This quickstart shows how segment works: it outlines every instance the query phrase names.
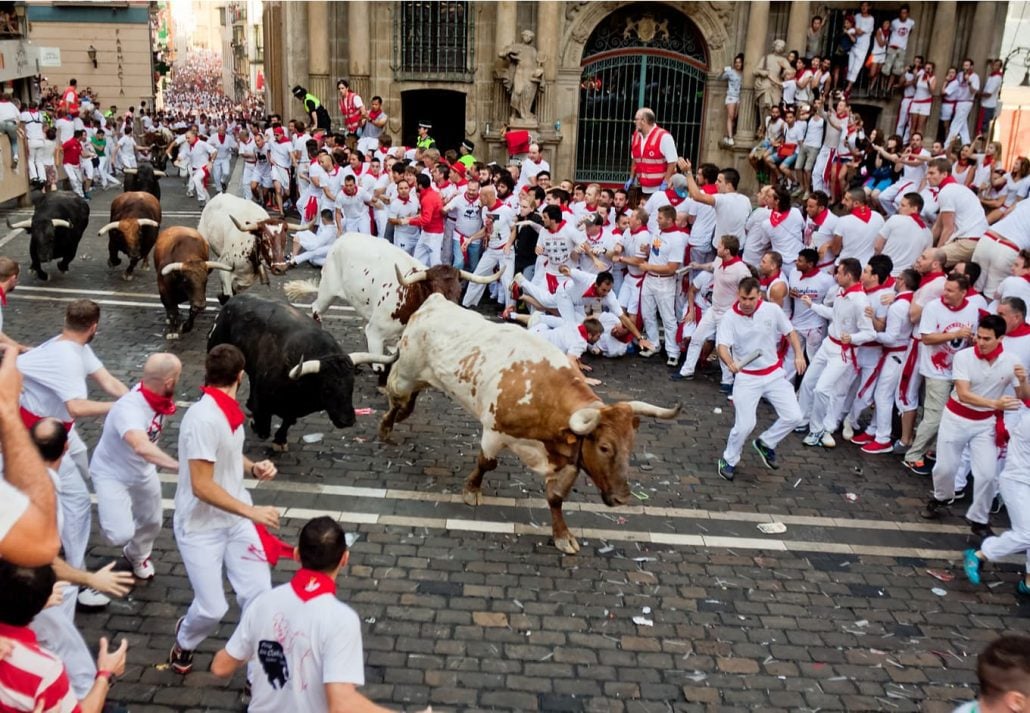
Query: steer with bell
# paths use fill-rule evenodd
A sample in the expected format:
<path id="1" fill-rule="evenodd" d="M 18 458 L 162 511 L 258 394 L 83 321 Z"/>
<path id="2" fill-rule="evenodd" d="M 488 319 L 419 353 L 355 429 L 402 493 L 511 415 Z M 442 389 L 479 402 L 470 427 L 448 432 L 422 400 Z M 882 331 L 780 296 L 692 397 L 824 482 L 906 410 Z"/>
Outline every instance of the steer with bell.
<path id="1" fill-rule="evenodd" d="M 477 463 L 465 483 L 463 496 L 467 505 L 479 505 L 484 474 L 496 468 L 499 453 L 509 447 L 526 466 L 544 478 L 556 548 L 571 555 L 581 548 L 563 518 L 562 506 L 582 469 L 591 478 L 607 506 L 625 505 L 632 498 L 627 481 L 628 465 L 641 415 L 671 420 L 679 413 L 679 407 L 663 408 L 636 400 L 606 405 L 590 388 L 582 374 L 558 348 L 516 326 L 493 323 L 474 312 L 448 302 L 442 295 L 431 295 L 410 320 L 399 343 L 399 358 L 392 368 L 385 387 L 391 406 L 380 423 L 379 438 L 388 441 L 395 423 L 411 416 L 419 390 L 429 387 L 441 390 L 481 422 L 483 430 Z"/>
<path id="2" fill-rule="evenodd" d="M 8 227 L 16 231 L 29 230 L 31 235 L 29 247 L 30 259 L 30 270 L 41 280 L 49 280 L 49 274 L 43 270 L 42 264 L 57 259 L 59 271 L 66 272 L 75 256 L 80 241 L 89 221 L 90 209 L 85 199 L 69 191 L 45 193 L 36 205 L 32 218 L 15 223 L 7 222 Z"/>
<path id="3" fill-rule="evenodd" d="M 246 404 L 253 417 L 253 430 L 261 439 L 270 436 L 272 415 L 280 416 L 282 423 L 274 435 L 273 447 L 281 452 L 287 450 L 287 431 L 303 416 L 324 410 L 336 428 L 351 427 L 355 421 L 352 397 L 355 366 L 365 363 L 389 363 L 393 359 L 365 353 L 346 354 L 332 336 L 304 314 L 290 305 L 249 294 L 233 297 L 220 311 L 208 340 L 208 349 L 223 343 L 233 344 L 243 352 L 246 362 L 245 369 L 249 378 L 249 396 Z"/>

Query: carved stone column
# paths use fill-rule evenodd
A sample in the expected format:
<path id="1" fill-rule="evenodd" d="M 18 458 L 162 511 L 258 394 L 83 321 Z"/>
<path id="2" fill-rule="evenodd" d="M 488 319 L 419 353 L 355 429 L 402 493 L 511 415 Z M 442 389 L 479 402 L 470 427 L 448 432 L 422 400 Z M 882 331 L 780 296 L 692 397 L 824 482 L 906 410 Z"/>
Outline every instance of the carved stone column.
<path id="1" fill-rule="evenodd" d="M 308 90 L 329 108 L 333 103 L 335 90 L 330 81 L 329 32 L 329 3 L 325 0 L 314 0 L 305 4 L 308 12 Z"/>
<path id="2" fill-rule="evenodd" d="M 754 95 L 754 70 L 770 50 L 766 45 L 766 40 L 769 18 L 769 4 L 765 2 L 757 2 L 749 5 L 749 12 L 742 84 L 741 100 L 738 109 L 738 116 L 735 143 L 749 148 L 755 140 L 758 117 Z"/>
<path id="3" fill-rule="evenodd" d="M 514 0 L 501 0 L 495 4 L 496 11 L 495 40 L 494 60 L 508 46 L 514 42 L 518 31 L 516 27 L 517 17 L 517 7 Z M 540 5 L 551 4 L 545 2 Z"/>
<path id="4" fill-rule="evenodd" d="M 957 3 L 953 0 L 943 0 L 936 4 L 934 23 L 935 32 L 931 35 L 931 39 L 927 53 L 927 60 L 934 63 L 937 82 L 934 96 L 938 96 L 942 93 L 944 86 L 944 77 L 951 61 L 954 47 L 954 29 L 956 21 Z M 932 106 L 931 114 L 925 126 L 926 140 L 929 144 L 937 137 L 939 118 L 940 104 L 936 100 Z"/>
<path id="5" fill-rule="evenodd" d="M 790 4 L 786 41 L 788 50 L 797 50 L 800 56 L 806 56 L 807 29 L 810 23 L 810 2 L 806 0 L 796 0 Z"/>
<path id="6" fill-rule="evenodd" d="M 283 28 L 283 82 L 282 105 L 273 109 L 284 114 L 284 118 L 298 113 L 298 103 L 291 93 L 292 86 L 308 80 L 308 28 L 306 3 L 286 2 L 282 7 Z"/>
<path id="7" fill-rule="evenodd" d="M 994 23 L 995 13 L 995 3 L 989 2 L 977 2 L 973 23 L 970 32 L 967 55 L 974 61 L 974 69 L 981 77 L 982 84 L 990 72 L 986 64 L 993 42 L 993 36 L 1002 34 Z"/>

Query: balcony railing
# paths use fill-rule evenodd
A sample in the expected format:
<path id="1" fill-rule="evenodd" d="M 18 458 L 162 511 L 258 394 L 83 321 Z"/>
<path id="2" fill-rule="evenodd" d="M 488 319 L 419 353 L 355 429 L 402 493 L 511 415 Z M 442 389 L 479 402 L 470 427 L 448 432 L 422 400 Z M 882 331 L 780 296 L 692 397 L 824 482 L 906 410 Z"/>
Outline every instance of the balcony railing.
<path id="1" fill-rule="evenodd" d="M 394 79 L 399 80 L 433 79 L 437 80 L 471 82 L 474 76 L 474 23 L 471 18 L 470 2 L 449 0 L 442 1 L 417 0 L 399 2 L 394 17 Z"/>

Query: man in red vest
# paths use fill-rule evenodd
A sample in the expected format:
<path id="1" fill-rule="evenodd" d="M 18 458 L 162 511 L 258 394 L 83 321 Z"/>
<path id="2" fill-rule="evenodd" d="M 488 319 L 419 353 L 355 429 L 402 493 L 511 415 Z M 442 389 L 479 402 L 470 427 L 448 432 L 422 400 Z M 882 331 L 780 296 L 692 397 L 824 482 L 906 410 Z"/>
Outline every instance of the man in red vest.
<path id="1" fill-rule="evenodd" d="M 348 79 L 340 78 L 337 83 L 339 94 L 339 108 L 343 119 L 348 145 L 353 149 L 357 136 L 358 130 L 364 125 L 366 118 L 366 110 L 360 96 L 349 88 L 349 83 Z"/>
<path id="2" fill-rule="evenodd" d="M 660 189 L 664 190 L 668 179 L 676 172 L 676 164 L 678 157 L 674 139 L 666 130 L 657 125 L 654 112 L 648 108 L 640 108 L 635 115 L 636 130 L 632 136 L 631 153 L 632 163 L 630 173 L 630 177 L 625 186 L 628 191 L 635 177 L 639 182 L 641 191 L 647 196 Z"/>

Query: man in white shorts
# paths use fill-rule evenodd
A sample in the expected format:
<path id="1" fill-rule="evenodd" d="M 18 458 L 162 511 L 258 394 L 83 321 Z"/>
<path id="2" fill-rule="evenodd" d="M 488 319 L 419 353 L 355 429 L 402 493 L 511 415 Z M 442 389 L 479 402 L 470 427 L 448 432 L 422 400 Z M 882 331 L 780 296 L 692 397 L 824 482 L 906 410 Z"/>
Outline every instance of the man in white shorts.
<path id="1" fill-rule="evenodd" d="M 245 473 L 263 481 L 274 478 L 278 470 L 270 460 L 255 462 L 243 455 L 245 417 L 235 398 L 244 376 L 244 355 L 233 345 L 222 344 L 211 349 L 206 358 L 204 396 L 188 409 L 179 427 L 179 475 L 175 498 L 174 531 L 176 542 L 195 596 L 185 616 L 178 620 L 168 661 L 172 670 L 182 675 L 192 671 L 194 650 L 215 631 L 228 609 L 221 572 L 225 569 L 244 615 L 254 598 L 270 589 L 269 553 L 264 549 L 259 528 L 279 528 L 279 510 L 271 506 L 254 506 L 244 484 Z"/>
<path id="2" fill-rule="evenodd" d="M 145 363 L 141 382 L 116 402 L 108 414 L 90 465 L 97 497 L 100 528 L 109 544 L 122 548 L 135 576 L 141 579 L 152 579 L 156 573 L 150 554 L 162 526 L 161 487 L 156 468 L 172 471 L 178 470 L 178 461 L 164 452 L 157 444 L 167 417 L 175 413 L 174 395 L 181 371 L 180 360 L 172 354 L 158 353 L 149 357 Z"/>

